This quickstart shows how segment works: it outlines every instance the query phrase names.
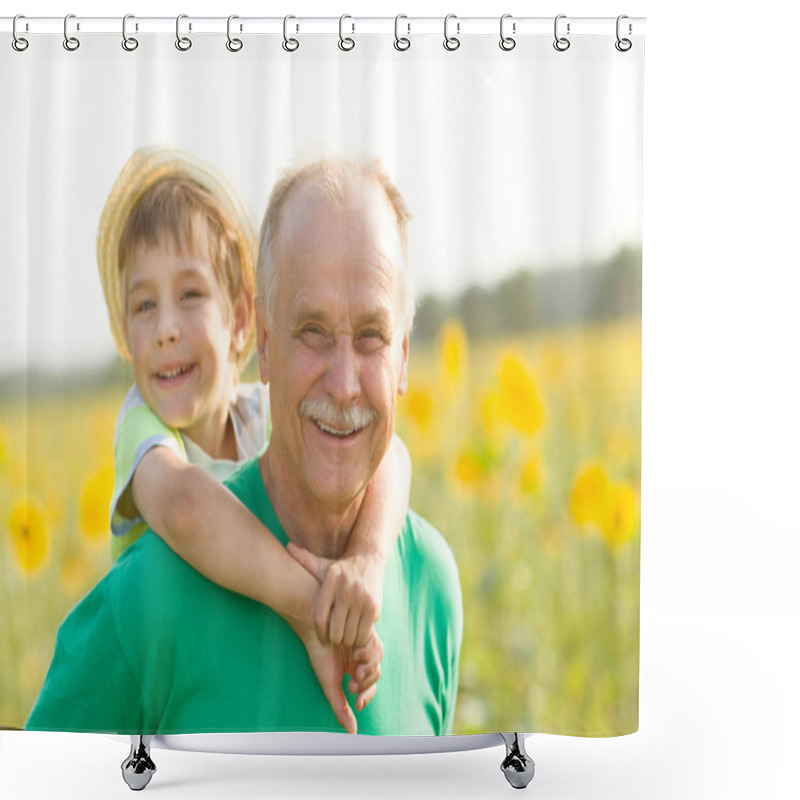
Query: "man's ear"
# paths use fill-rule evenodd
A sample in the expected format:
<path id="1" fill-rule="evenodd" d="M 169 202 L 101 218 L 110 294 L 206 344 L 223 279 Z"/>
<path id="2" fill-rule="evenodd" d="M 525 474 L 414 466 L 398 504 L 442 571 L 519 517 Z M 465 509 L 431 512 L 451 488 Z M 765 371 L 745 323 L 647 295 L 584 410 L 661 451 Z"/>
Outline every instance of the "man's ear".
<path id="1" fill-rule="evenodd" d="M 232 334 L 231 338 L 233 350 L 237 356 L 245 347 L 248 340 L 253 314 L 253 305 L 251 297 L 245 291 L 242 291 L 234 304 L 233 309 Z"/>
<path id="2" fill-rule="evenodd" d="M 267 352 L 268 334 L 267 326 L 264 312 L 262 308 L 262 304 L 256 300 L 256 320 L 257 348 L 259 368 L 259 372 L 262 383 L 267 384 L 269 381 L 269 361 Z"/>
<path id="3" fill-rule="evenodd" d="M 402 359 L 400 376 L 397 390 L 399 395 L 404 395 L 407 390 L 407 368 L 409 348 L 409 333 L 407 332 L 403 336 L 401 358 Z"/>

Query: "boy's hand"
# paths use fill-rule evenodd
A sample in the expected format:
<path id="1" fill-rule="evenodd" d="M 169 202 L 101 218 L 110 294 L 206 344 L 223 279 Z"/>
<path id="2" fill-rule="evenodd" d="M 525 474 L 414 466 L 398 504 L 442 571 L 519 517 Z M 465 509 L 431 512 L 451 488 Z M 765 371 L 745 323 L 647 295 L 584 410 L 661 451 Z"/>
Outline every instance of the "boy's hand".
<path id="1" fill-rule="evenodd" d="M 380 676 L 380 663 L 383 653 L 383 646 L 378 634 L 374 632 L 365 646 L 356 650 L 322 644 L 314 632 L 310 631 L 301 637 L 312 667 L 323 691 L 338 721 L 347 732 L 353 734 L 357 732 L 357 723 L 353 712 L 348 703 L 342 688 L 343 681 L 346 674 L 351 676 L 348 688 L 351 694 L 356 694 L 355 709 L 360 712 L 374 698 L 377 688 L 376 684 Z"/>
<path id="2" fill-rule="evenodd" d="M 321 585 L 314 608 L 315 629 L 321 643 L 352 648 L 362 648 L 367 645 L 381 611 L 382 601 L 383 566 L 377 560 L 362 556 L 353 556 L 336 561 L 317 556 L 306 549 L 290 542 L 286 549 L 304 568 L 320 581 Z"/>
<path id="3" fill-rule="evenodd" d="M 384 652 L 382 641 L 374 629 L 365 646 L 352 650 L 352 657 L 348 669 L 351 678 L 348 688 L 349 692 L 356 695 L 356 710 L 361 712 L 375 696 L 377 689 L 377 682 L 381 674 L 381 663 Z"/>

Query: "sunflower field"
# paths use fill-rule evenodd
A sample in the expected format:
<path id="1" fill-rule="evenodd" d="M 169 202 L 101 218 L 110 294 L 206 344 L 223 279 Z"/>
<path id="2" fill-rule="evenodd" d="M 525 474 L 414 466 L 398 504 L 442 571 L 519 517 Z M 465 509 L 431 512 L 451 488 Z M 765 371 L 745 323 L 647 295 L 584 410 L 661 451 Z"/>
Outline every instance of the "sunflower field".
<path id="1" fill-rule="evenodd" d="M 461 575 L 465 625 L 454 733 L 529 730 L 531 718 L 540 732 L 603 736 L 634 731 L 638 725 L 641 318 L 637 315 L 589 326 L 553 328 L 531 334 L 470 339 L 458 317 L 446 320 L 433 339 L 410 345 L 408 392 L 398 400 L 397 431 L 408 447 L 413 463 L 412 507 L 442 532 L 452 549 Z M 59 622 L 110 566 L 108 508 L 113 486 L 112 448 L 114 424 L 128 385 L 120 384 L 3 399 L 0 426 L 0 725 L 22 727 L 49 665 Z"/>

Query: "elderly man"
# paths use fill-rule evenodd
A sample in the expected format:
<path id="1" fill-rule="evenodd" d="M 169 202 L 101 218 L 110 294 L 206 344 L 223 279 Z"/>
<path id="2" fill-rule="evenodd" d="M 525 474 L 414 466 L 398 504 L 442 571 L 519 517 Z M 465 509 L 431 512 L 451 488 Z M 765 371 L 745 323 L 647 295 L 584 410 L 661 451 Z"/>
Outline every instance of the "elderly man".
<path id="1" fill-rule="evenodd" d="M 261 378 L 270 386 L 272 430 L 268 448 L 260 458 L 244 465 L 228 482 L 229 489 L 313 572 L 344 553 L 368 484 L 393 437 L 396 396 L 405 391 L 412 295 L 405 271 L 405 207 L 397 191 L 375 163 L 323 161 L 289 175 L 274 189 L 265 218 L 259 256 L 258 349 Z M 167 733 L 243 731 L 342 731 L 299 638 L 274 611 L 212 584 L 179 558 L 151 531 L 136 542 L 62 624 L 52 665 L 26 727 L 35 729 Z M 375 627 L 385 647 L 377 695 L 357 716 L 359 733 L 396 735 L 446 734 L 452 731 L 462 630 L 461 598 L 456 567 L 447 544 L 430 525 L 410 511 L 385 570 L 383 612 Z M 339 683 L 348 669 L 347 655 L 331 652 L 330 666 Z"/>

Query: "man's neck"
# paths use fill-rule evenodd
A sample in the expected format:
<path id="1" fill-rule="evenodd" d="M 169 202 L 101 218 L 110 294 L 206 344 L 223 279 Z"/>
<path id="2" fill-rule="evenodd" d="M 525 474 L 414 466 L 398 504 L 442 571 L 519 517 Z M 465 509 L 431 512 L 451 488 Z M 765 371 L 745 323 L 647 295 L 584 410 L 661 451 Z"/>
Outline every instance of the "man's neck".
<path id="1" fill-rule="evenodd" d="M 271 444 L 259 460 L 259 467 L 262 479 L 273 509 L 289 540 L 319 556 L 336 560 L 344 554 L 363 499 L 363 492 L 345 508 L 333 510 L 322 506 L 314 498 L 310 498 L 295 481 L 288 480 L 289 470 L 278 465 L 278 457 Z"/>

